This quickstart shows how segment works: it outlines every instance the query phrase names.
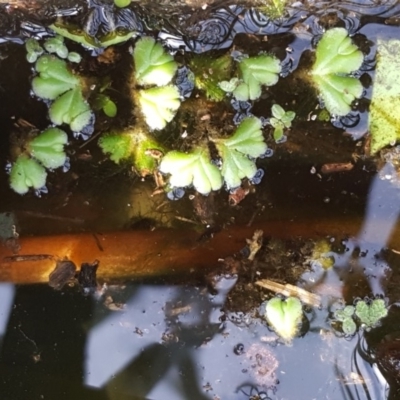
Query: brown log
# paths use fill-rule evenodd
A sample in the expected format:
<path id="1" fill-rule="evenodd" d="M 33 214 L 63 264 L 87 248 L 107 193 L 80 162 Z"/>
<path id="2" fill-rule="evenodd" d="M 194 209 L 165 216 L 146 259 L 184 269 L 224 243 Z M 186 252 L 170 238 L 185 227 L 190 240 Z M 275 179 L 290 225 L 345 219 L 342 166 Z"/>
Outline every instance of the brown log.
<path id="1" fill-rule="evenodd" d="M 93 234 L 89 233 L 31 237 L 23 237 L 19 239 L 21 248 L 17 255 L 8 247 L 0 245 L 0 281 L 10 281 L 16 283 L 28 283 L 47 282 L 49 274 L 55 267 L 55 259 L 62 259 L 66 257 L 75 263 L 79 268 L 81 263 L 99 260 L 98 278 L 110 281 L 132 278 L 189 272 L 202 273 L 218 265 L 220 259 L 238 252 L 246 245 L 246 238 L 251 238 L 255 229 L 262 229 L 265 237 L 287 238 L 300 237 L 305 238 L 335 237 L 339 239 L 351 236 L 356 236 L 362 221 L 356 219 L 332 220 L 307 220 L 298 222 L 268 221 L 252 226 L 231 226 L 215 235 L 206 242 L 199 240 L 200 234 L 194 231 L 176 231 L 165 229 L 150 231 L 124 231 L 102 234 Z M 392 235 L 393 246 L 400 247 L 400 233 L 398 227 Z M 376 224 L 376 237 L 368 238 L 379 243 L 380 228 Z"/>

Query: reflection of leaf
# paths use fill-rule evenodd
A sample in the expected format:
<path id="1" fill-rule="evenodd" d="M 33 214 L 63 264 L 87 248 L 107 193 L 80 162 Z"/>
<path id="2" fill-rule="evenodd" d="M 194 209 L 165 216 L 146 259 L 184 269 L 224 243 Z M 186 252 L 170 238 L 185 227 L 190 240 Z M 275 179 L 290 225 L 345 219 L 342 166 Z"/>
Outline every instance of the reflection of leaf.
<path id="1" fill-rule="evenodd" d="M 177 151 L 172 151 L 166 154 L 161 161 L 159 169 L 163 173 L 171 174 L 169 182 L 172 187 L 185 187 L 192 184 L 199 193 L 203 194 L 207 194 L 211 191 L 220 189 L 222 185 L 222 178 L 219 169 L 213 164 L 212 164 L 207 150 L 200 148 L 191 153 L 188 154 Z"/>
<path id="2" fill-rule="evenodd" d="M 312 78 L 318 89 L 328 111 L 332 114 L 341 115 L 345 115 L 349 113 L 351 109 L 350 104 L 357 98 L 361 97 L 363 89 L 362 85 L 358 79 L 344 76 L 360 68 L 363 61 L 363 53 L 353 44 L 345 28 L 334 28 L 325 32 L 317 46 L 316 51 L 316 59 L 311 72 Z"/>
<path id="3" fill-rule="evenodd" d="M 45 186 L 47 174 L 44 167 L 42 166 L 36 161 L 30 158 L 26 155 L 20 155 L 14 163 L 13 163 L 10 174 L 10 185 L 12 189 L 16 192 L 20 194 L 24 194 L 28 192 L 29 188 L 39 189 Z"/>
<path id="4" fill-rule="evenodd" d="M 79 84 L 79 79 L 68 70 L 67 65 L 64 60 L 60 60 L 53 56 L 45 55 L 40 57 L 36 64 L 36 70 L 40 75 L 35 77 L 32 81 L 32 88 L 36 96 L 44 99 L 53 100 L 65 92 L 78 86 Z"/>
<path id="5" fill-rule="evenodd" d="M 234 89 L 233 94 L 237 99 L 241 101 L 254 100 L 260 97 L 261 93 L 261 85 L 271 86 L 277 83 L 281 69 L 280 62 L 276 57 L 269 55 L 259 55 L 259 56 L 243 59 L 239 64 L 241 75 L 243 82 Z"/>
<path id="6" fill-rule="evenodd" d="M 244 119 L 235 132 L 231 137 L 224 139 L 215 139 L 216 146 L 223 161 L 221 172 L 225 180 L 226 185 L 228 189 L 235 188 L 241 185 L 241 179 L 246 177 L 249 179 L 253 178 L 257 171 L 257 168 L 254 161 L 248 157 L 256 158 L 265 153 L 267 149 L 261 129 L 261 122 L 258 118 L 252 117 Z"/>
<path id="7" fill-rule="evenodd" d="M 147 125 L 152 129 L 160 130 L 164 128 L 168 122 L 172 120 L 175 115 L 176 110 L 180 107 L 180 98 L 178 89 L 174 86 L 167 86 L 159 88 L 152 88 L 139 91 L 139 100 L 142 112 L 144 114 Z"/>
<path id="8" fill-rule="evenodd" d="M 92 113 L 88 104 L 84 99 L 79 87 L 74 89 L 70 90 L 59 97 L 51 104 L 49 111 L 49 115 L 52 122 L 57 125 L 60 125 L 64 123 L 70 125 L 71 130 L 77 132 L 81 130 L 90 123 L 92 117 Z"/>
<path id="9" fill-rule="evenodd" d="M 279 335 L 286 340 L 291 340 L 296 334 L 303 315 L 302 306 L 300 300 L 294 297 L 290 297 L 283 301 L 280 297 L 275 297 L 268 301 L 266 308 L 266 312 L 265 316 L 278 335 Z"/>
<path id="10" fill-rule="evenodd" d="M 172 79 L 177 69 L 177 65 L 172 56 L 165 51 L 161 44 L 156 42 L 152 37 L 143 37 L 137 41 L 133 54 L 135 66 L 135 75 L 139 85 L 153 85 L 162 86 L 168 84 Z"/>
<path id="11" fill-rule="evenodd" d="M 43 132 L 29 143 L 29 148 L 31 155 L 41 162 L 42 165 L 50 169 L 54 169 L 63 166 L 66 160 L 66 154 L 64 150 L 64 145 L 67 144 L 68 140 L 67 134 L 63 131 L 57 128 L 49 128 Z"/>

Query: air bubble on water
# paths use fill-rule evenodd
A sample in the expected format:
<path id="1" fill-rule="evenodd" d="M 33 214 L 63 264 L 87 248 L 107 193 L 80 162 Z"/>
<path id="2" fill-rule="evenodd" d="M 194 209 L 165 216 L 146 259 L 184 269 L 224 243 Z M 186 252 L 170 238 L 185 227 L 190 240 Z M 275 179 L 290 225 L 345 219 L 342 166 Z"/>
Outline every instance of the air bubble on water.
<path id="1" fill-rule="evenodd" d="M 169 200 L 175 201 L 180 199 L 184 196 L 185 192 L 186 191 L 182 188 L 173 188 L 173 189 L 166 193 Z"/>
<path id="2" fill-rule="evenodd" d="M 273 149 L 269 148 L 267 148 L 267 149 L 263 154 L 258 157 L 262 159 L 264 158 L 267 158 L 272 157 L 274 153 Z"/>
<path id="3" fill-rule="evenodd" d="M 250 179 L 250 181 L 253 185 L 257 185 L 262 182 L 261 181 L 264 175 L 264 170 L 260 168 L 261 169 L 258 169 L 253 177 L 253 178 Z"/>

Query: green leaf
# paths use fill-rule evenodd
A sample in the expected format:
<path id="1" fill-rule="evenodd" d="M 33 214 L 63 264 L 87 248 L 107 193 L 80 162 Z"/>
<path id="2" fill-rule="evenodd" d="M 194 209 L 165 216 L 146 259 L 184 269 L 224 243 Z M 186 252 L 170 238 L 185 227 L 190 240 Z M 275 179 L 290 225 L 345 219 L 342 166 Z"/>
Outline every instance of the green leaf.
<path id="1" fill-rule="evenodd" d="M 30 152 L 32 156 L 42 163 L 46 168 L 53 169 L 63 166 L 66 160 L 66 154 L 64 150 L 64 145 L 67 144 L 68 140 L 67 134 L 63 131 L 57 128 L 48 128 L 30 142 L 28 146 Z"/>
<path id="2" fill-rule="evenodd" d="M 357 98 L 361 97 L 363 88 L 358 79 L 344 76 L 360 68 L 363 61 L 363 53 L 353 44 L 345 28 L 334 28 L 325 32 L 317 46 L 316 51 L 316 59 L 311 72 L 311 76 L 319 91 L 327 109 L 331 114 L 340 115 L 347 115 L 351 110 L 351 103 Z"/>
<path id="3" fill-rule="evenodd" d="M 344 309 L 339 309 L 335 311 L 334 316 L 338 321 L 345 321 L 343 320 L 349 317 L 352 317 L 355 311 L 355 307 L 350 305 L 343 308 Z"/>
<path id="4" fill-rule="evenodd" d="M 53 56 L 45 55 L 39 58 L 36 64 L 36 69 L 39 74 L 32 81 L 32 87 L 33 91 L 38 97 L 49 100 L 54 100 L 60 95 L 71 89 L 79 86 L 80 82 L 78 78 L 73 74 L 69 70 L 65 61 L 59 59 Z"/>
<path id="5" fill-rule="evenodd" d="M 219 86 L 224 92 L 231 93 L 236 89 L 239 84 L 239 79 L 235 77 L 233 79 L 232 77 L 229 81 L 225 80 L 218 83 Z"/>
<path id="6" fill-rule="evenodd" d="M 285 115 L 285 110 L 278 104 L 274 104 L 271 108 L 271 112 L 274 117 L 279 120 L 281 120 Z"/>
<path id="7" fill-rule="evenodd" d="M 342 328 L 343 332 L 347 335 L 352 335 L 356 332 L 357 328 L 357 326 L 353 319 L 350 317 L 348 317 L 344 319 L 342 323 Z"/>
<path id="8" fill-rule="evenodd" d="M 80 63 L 82 59 L 82 57 L 79 53 L 75 52 L 69 52 L 68 57 L 68 61 L 72 62 L 73 63 Z"/>
<path id="9" fill-rule="evenodd" d="M 258 56 L 244 59 L 239 63 L 239 67 L 241 74 L 241 78 L 243 81 L 233 92 L 234 96 L 240 101 L 255 100 L 261 96 L 261 85 L 271 86 L 276 84 L 279 78 L 279 74 L 281 71 L 280 61 L 276 57 L 269 55 L 260 55 Z"/>
<path id="10" fill-rule="evenodd" d="M 284 124 L 286 128 L 290 128 L 291 127 L 291 123 L 295 117 L 296 115 L 297 114 L 293 111 L 287 111 L 281 119 L 282 123 Z"/>
<path id="11" fill-rule="evenodd" d="M 280 126 L 276 126 L 274 130 L 273 135 L 275 142 L 279 142 L 283 137 L 283 128 L 281 124 Z"/>
<path id="12" fill-rule="evenodd" d="M 389 40 L 378 38 L 377 45 L 377 59 L 373 89 L 371 102 L 369 110 L 369 130 L 371 137 L 371 154 L 375 154 L 376 152 L 389 145 L 394 145 L 400 138 L 400 60 L 398 56 L 400 49 L 400 39 L 394 39 Z"/>
<path id="13" fill-rule="evenodd" d="M 132 152 L 132 140 L 130 135 L 118 134 L 108 134 L 101 137 L 98 143 L 102 150 L 106 154 L 110 154 L 110 159 L 116 163 L 118 163 L 122 160 L 129 157 Z"/>
<path id="14" fill-rule="evenodd" d="M 51 104 L 49 111 L 49 115 L 52 122 L 57 125 L 65 124 L 69 124 L 72 131 L 79 132 L 86 126 L 89 124 L 92 118 L 92 113 L 88 104 L 84 99 L 80 89 L 79 88 L 75 88 L 70 90 L 59 97 Z"/>
<path id="15" fill-rule="evenodd" d="M 351 103 L 362 95 L 363 87 L 361 83 L 358 79 L 351 77 L 347 77 L 335 75 L 326 75 L 324 76 L 314 75 L 314 80 L 319 90 L 325 106 L 328 111 L 332 114 L 341 116 L 346 115 L 351 111 Z"/>
<path id="16" fill-rule="evenodd" d="M 251 117 L 243 120 L 235 132 L 231 137 L 214 139 L 218 151 L 222 159 L 222 166 L 221 173 L 225 180 L 225 183 L 228 189 L 235 188 L 241 185 L 241 179 L 245 178 L 252 179 L 257 172 L 257 168 L 254 161 L 248 157 L 256 158 L 265 153 L 267 149 L 261 129 L 261 121 L 255 117 Z"/>
<path id="17" fill-rule="evenodd" d="M 192 184 L 197 191 L 202 194 L 207 194 L 214 190 L 220 189 L 222 185 L 222 178 L 219 169 L 211 162 L 208 150 L 206 149 L 198 148 L 192 153 L 184 153 L 177 151 L 168 152 L 163 158 L 158 169 L 163 173 L 170 174 L 169 183 L 172 187 L 185 187 Z"/>
<path id="18" fill-rule="evenodd" d="M 169 83 L 172 79 L 177 69 L 177 65 L 172 56 L 165 51 L 161 44 L 157 43 L 152 37 L 143 37 L 137 41 L 133 54 L 135 66 L 135 73 L 136 79 L 139 85 L 152 85 L 163 86 Z"/>
<path id="19" fill-rule="evenodd" d="M 42 166 L 36 161 L 30 158 L 26 155 L 20 155 L 14 163 L 13 163 L 10 174 L 10 185 L 12 189 L 16 192 L 20 194 L 24 194 L 28 192 L 29 188 L 40 189 L 45 186 L 46 182 L 47 174 L 44 167 Z"/>
<path id="20" fill-rule="evenodd" d="M 376 326 L 380 320 L 388 314 L 387 309 L 385 303 L 383 299 L 375 299 L 369 304 L 365 301 L 358 301 L 355 308 L 355 313 L 360 320 L 365 325 L 370 328 Z"/>
<path id="21" fill-rule="evenodd" d="M 285 300 L 275 297 L 268 301 L 265 315 L 268 322 L 273 328 L 279 336 L 288 341 L 292 340 L 297 333 L 303 316 L 302 306 L 300 300 L 294 297 L 290 297 Z"/>
<path id="22" fill-rule="evenodd" d="M 129 6 L 132 0 L 114 0 L 114 3 L 117 7 L 122 8 Z"/>
<path id="23" fill-rule="evenodd" d="M 167 86 L 159 88 L 152 88 L 139 91 L 139 101 L 142 112 L 144 114 L 145 120 L 150 129 L 160 130 L 164 128 L 167 123 L 171 121 L 180 105 L 180 98 L 178 88 L 174 86 Z"/>
<path id="24" fill-rule="evenodd" d="M 316 75 L 343 74 L 348 74 L 360 68 L 364 58 L 362 52 L 354 45 L 345 28 L 333 28 L 324 33 L 316 48 L 316 60 L 313 66 L 312 73 Z"/>
<path id="25" fill-rule="evenodd" d="M 27 52 L 26 58 L 29 63 L 33 63 L 37 61 L 38 57 L 43 54 L 44 51 L 37 40 L 32 38 L 30 38 L 26 41 L 25 45 Z"/>

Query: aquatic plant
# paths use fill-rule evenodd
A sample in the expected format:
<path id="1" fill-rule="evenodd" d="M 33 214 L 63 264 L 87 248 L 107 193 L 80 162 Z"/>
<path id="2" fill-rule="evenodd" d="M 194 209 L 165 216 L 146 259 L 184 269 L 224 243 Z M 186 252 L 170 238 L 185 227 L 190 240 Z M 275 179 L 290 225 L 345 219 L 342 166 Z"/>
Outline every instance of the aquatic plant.
<path id="1" fill-rule="evenodd" d="M 299 299 L 295 297 L 290 297 L 285 300 L 279 297 L 274 297 L 268 301 L 265 312 L 265 316 L 268 322 L 279 336 L 286 341 L 291 341 L 297 333 L 303 316 L 302 305 Z"/>
<path id="2" fill-rule="evenodd" d="M 357 326 L 353 318 L 355 310 L 355 306 L 348 305 L 341 309 L 336 310 L 334 313 L 334 319 L 342 323 L 342 329 L 344 334 L 349 336 L 354 334 L 357 330 Z"/>
<path id="3" fill-rule="evenodd" d="M 46 168 L 51 169 L 55 169 L 64 165 L 66 161 L 66 154 L 63 147 L 68 143 L 68 137 L 66 133 L 60 129 L 52 127 L 47 129 L 28 143 L 27 146 L 27 151 Z"/>
<path id="4" fill-rule="evenodd" d="M 263 54 L 261 55 L 242 59 L 239 63 L 240 76 L 241 80 L 233 91 L 232 90 L 233 95 L 236 99 L 241 101 L 254 100 L 258 99 L 261 95 L 261 89 L 262 85 L 269 86 L 275 85 L 278 81 L 281 70 L 280 61 L 275 56 Z"/>
<path id="5" fill-rule="evenodd" d="M 133 55 L 135 67 L 135 77 L 138 84 L 142 86 L 149 85 L 163 86 L 170 83 L 177 70 L 177 65 L 172 56 L 165 51 L 161 44 L 157 42 L 151 37 L 142 37 L 135 45 Z"/>
<path id="6" fill-rule="evenodd" d="M 281 18 L 284 14 L 285 8 L 287 1 L 288 0 L 267 0 L 263 2 L 267 4 L 257 7 L 258 10 L 266 14 L 269 18 L 274 19 Z"/>
<path id="7" fill-rule="evenodd" d="M 384 299 L 375 299 L 369 302 L 363 300 L 359 300 L 356 304 L 355 310 L 355 314 L 360 320 L 362 324 L 369 328 L 375 327 L 383 317 L 385 317 L 388 313 Z"/>
<path id="8" fill-rule="evenodd" d="M 114 0 L 114 3 L 117 7 L 122 8 L 129 6 L 132 0 Z"/>
<path id="9" fill-rule="evenodd" d="M 255 159 L 266 152 L 267 148 L 261 129 L 261 121 L 255 117 L 251 117 L 243 120 L 233 135 L 226 138 L 211 138 L 214 142 L 222 161 L 220 170 L 212 161 L 207 147 L 203 145 L 196 147 L 192 152 L 186 153 L 175 151 L 168 152 L 162 159 L 159 169 L 161 173 L 170 174 L 169 182 L 170 188 L 179 187 L 185 187 L 192 184 L 197 191 L 202 194 L 207 194 L 211 191 L 220 189 L 224 182 L 228 190 L 240 186 L 242 178 L 247 178 L 250 180 L 256 175 L 258 171 L 255 163 Z"/>
<path id="10" fill-rule="evenodd" d="M 228 138 L 214 138 L 213 140 L 222 159 L 222 164 L 221 173 L 224 179 L 227 189 L 237 188 L 241 183 L 241 179 L 245 178 L 252 179 L 258 171 L 254 160 L 266 152 L 267 148 L 261 129 L 262 125 L 261 120 L 255 117 L 251 117 L 243 120 L 233 135 Z"/>
<path id="11" fill-rule="evenodd" d="M 177 151 L 168 152 L 163 158 L 159 167 L 160 172 L 170 175 L 169 182 L 170 188 L 179 187 L 185 187 L 193 184 L 194 188 L 201 194 L 207 194 L 214 190 L 221 189 L 223 182 L 220 171 L 216 165 L 211 162 L 208 148 L 204 147 L 197 147 L 192 153 L 185 153 Z"/>
<path id="12" fill-rule="evenodd" d="M 124 160 L 129 160 L 139 175 L 143 177 L 151 174 L 157 169 L 158 165 L 157 158 L 153 156 L 154 153 L 163 154 L 165 149 L 151 135 L 137 128 L 127 128 L 123 130 L 114 130 L 104 135 L 100 138 L 98 143 L 104 153 L 110 155 L 110 159 L 116 163 L 119 163 Z"/>
<path id="13" fill-rule="evenodd" d="M 32 87 L 34 94 L 45 100 L 52 100 L 49 110 L 49 116 L 51 121 L 56 125 L 69 124 L 72 131 L 79 132 L 91 122 L 93 115 L 88 103 L 84 98 L 82 91 L 82 83 L 78 76 L 74 75 L 69 69 L 65 61 L 58 58 L 52 55 L 42 55 L 37 61 L 35 66 L 38 76 L 34 77 L 32 81 Z"/>
<path id="14" fill-rule="evenodd" d="M 168 54 L 160 44 L 150 37 L 143 37 L 137 41 L 133 54 L 135 69 L 134 76 L 135 80 L 135 84 L 132 89 L 132 95 L 134 102 L 139 104 L 145 121 L 151 130 L 162 130 L 173 118 L 180 105 L 180 95 L 177 87 L 169 84 L 175 74 L 177 69 L 177 65 L 172 56 Z M 137 85 L 142 86 L 157 86 L 138 90 Z"/>
<path id="15" fill-rule="evenodd" d="M 25 46 L 27 53 L 26 58 L 29 63 L 34 63 L 37 61 L 38 57 L 44 53 L 44 50 L 37 40 L 32 38 L 30 38 L 25 42 Z"/>
<path id="16" fill-rule="evenodd" d="M 64 148 L 68 141 L 67 133 L 57 128 L 52 127 L 47 129 L 31 140 L 27 142 L 25 151 L 20 154 L 12 165 L 10 172 L 10 185 L 13 190 L 20 194 L 24 194 L 28 192 L 30 188 L 38 190 L 44 187 L 46 183 L 47 173 L 45 168 L 51 169 L 55 169 L 63 166 L 66 162 L 67 157 Z"/>
<path id="17" fill-rule="evenodd" d="M 383 148 L 389 145 L 394 145 L 400 138 L 400 124 L 398 116 L 400 115 L 400 68 L 398 55 L 400 50 L 400 40 L 396 39 L 389 40 L 378 38 L 377 45 L 377 59 L 374 84 L 369 112 L 369 130 L 371 137 L 370 153 L 374 154 Z"/>
<path id="18" fill-rule="evenodd" d="M 116 30 L 100 37 L 89 36 L 83 29 L 77 27 L 77 25 L 65 23 L 59 20 L 49 26 L 49 28 L 56 34 L 80 44 L 84 47 L 91 50 L 104 48 L 121 43 L 123 43 L 136 36 L 138 33 L 133 30 L 128 31 L 124 30 Z"/>
<path id="19" fill-rule="evenodd" d="M 164 86 L 162 87 L 156 87 L 148 89 L 140 90 L 138 94 L 139 103 L 146 122 L 150 129 L 155 130 L 160 130 L 164 128 L 168 122 L 171 122 L 180 106 L 180 95 L 177 86 Z"/>
<path id="20" fill-rule="evenodd" d="M 296 115 L 296 113 L 292 111 L 285 111 L 279 104 L 274 104 L 271 108 L 271 112 L 273 116 L 270 118 L 269 122 L 274 128 L 273 137 L 276 142 L 281 142 L 284 137 L 284 129 L 287 129 L 291 127 L 291 124 Z"/>
<path id="21" fill-rule="evenodd" d="M 348 114 L 351 110 L 351 105 L 354 100 L 362 96 L 363 88 L 361 82 L 356 78 L 348 75 L 360 68 L 364 58 L 362 52 L 352 42 L 345 28 L 333 28 L 324 33 L 316 48 L 316 59 L 312 68 L 310 75 L 320 94 L 327 110 L 332 114 L 342 116 Z"/>
<path id="22" fill-rule="evenodd" d="M 189 66 L 194 76 L 194 83 L 196 88 L 204 91 L 208 99 L 215 101 L 222 101 L 228 91 L 232 92 L 236 88 L 237 84 L 232 87 L 230 91 L 228 86 L 224 86 L 223 82 L 227 83 L 232 71 L 233 60 L 229 53 L 217 58 L 213 58 L 203 54 L 201 55 L 195 55 L 191 58 Z"/>

